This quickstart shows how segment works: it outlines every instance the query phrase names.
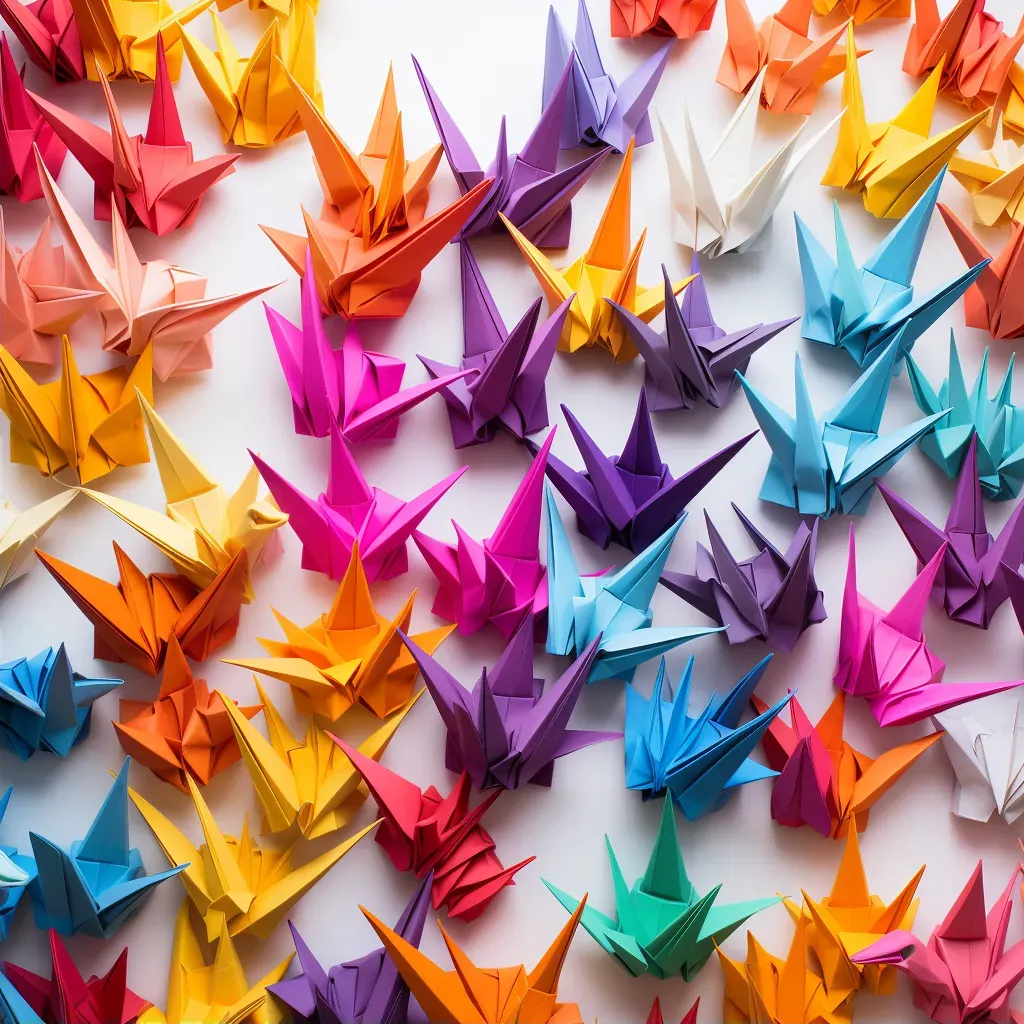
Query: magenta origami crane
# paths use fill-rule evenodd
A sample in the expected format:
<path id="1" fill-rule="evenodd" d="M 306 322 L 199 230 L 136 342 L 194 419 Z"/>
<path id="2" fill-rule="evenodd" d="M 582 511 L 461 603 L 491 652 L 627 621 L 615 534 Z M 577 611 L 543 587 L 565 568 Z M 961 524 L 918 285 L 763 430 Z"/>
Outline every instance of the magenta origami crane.
<path id="1" fill-rule="evenodd" d="M 1009 949 L 1005 948 L 1012 907 L 1013 888 L 1021 872 L 1020 865 L 1015 866 L 1008 885 L 986 915 L 982 864 L 980 860 L 970 879 L 944 920 L 934 930 L 926 944 L 907 931 L 894 931 L 851 956 L 854 963 L 862 965 L 894 964 L 913 981 L 913 1005 L 938 1024 L 1010 1024 L 1011 1020 L 1020 1020 L 1009 1007 L 1009 995 L 1024 976 L 1024 940 L 1018 940 Z"/>
<path id="2" fill-rule="evenodd" d="M 456 624 L 460 633 L 467 635 L 477 632 L 490 622 L 508 640 L 525 615 L 541 616 L 547 609 L 547 583 L 539 552 L 544 476 L 554 432 L 553 428 L 521 482 L 493 534 L 481 543 L 469 536 L 453 521 L 458 544 L 451 545 L 417 531 L 412 537 L 439 583 L 432 610 L 433 614 Z"/>
<path id="3" fill-rule="evenodd" d="M 977 468 L 977 434 L 972 439 L 960 473 L 954 498 L 944 528 L 939 528 L 905 500 L 881 483 L 877 487 L 918 558 L 919 568 L 932 559 L 940 548 L 944 547 L 945 555 L 931 591 L 932 600 L 943 608 L 951 620 L 987 630 L 995 612 L 1010 597 L 1014 597 L 1014 608 L 1024 612 L 1024 579 L 1018 574 L 1024 558 L 1024 503 L 1018 503 L 996 539 L 987 529 L 982 490 Z"/>
<path id="4" fill-rule="evenodd" d="M 834 685 L 852 695 L 865 698 L 879 724 L 884 727 L 910 724 L 963 703 L 1019 686 L 1023 681 L 941 683 L 946 664 L 928 648 L 923 633 L 923 620 L 930 593 L 945 556 L 947 545 L 943 543 L 896 605 L 886 613 L 857 591 L 855 540 L 852 525 L 849 536 L 849 557 L 842 612 L 839 648 L 833 679 Z"/>
<path id="5" fill-rule="evenodd" d="M 376 486 L 371 486 L 360 471 L 338 426 L 333 424 L 330 428 L 331 458 L 327 489 L 316 500 L 308 497 L 250 450 L 251 456 L 279 508 L 288 514 L 289 522 L 302 544 L 302 567 L 341 581 L 349 564 L 353 546 L 357 541 L 368 582 L 391 579 L 408 571 L 407 541 L 422 520 L 469 467 L 464 466 L 407 503 Z"/>
<path id="6" fill-rule="evenodd" d="M 511 331 L 506 328 L 468 243 L 460 245 L 464 354 L 459 367 L 451 367 L 421 355 L 420 360 L 434 380 L 463 371 L 477 371 L 471 376 L 441 388 L 447 407 L 453 442 L 456 449 L 491 441 L 501 429 L 520 440 L 549 426 L 545 382 L 572 299 L 565 299 L 538 328 L 542 298 L 538 298 Z"/>
<path id="7" fill-rule="evenodd" d="M 0 0 L 0 15 L 23 46 L 31 61 L 58 83 L 81 81 L 86 78 L 85 61 L 82 43 L 72 7 L 72 0 L 37 0 L 24 4 L 19 0 Z"/>
<path id="8" fill-rule="evenodd" d="M 403 360 L 363 349 L 356 324 L 350 323 L 341 348 L 333 349 L 325 331 L 313 272 L 311 251 L 306 252 L 306 274 L 301 280 L 301 328 L 264 303 L 269 328 L 292 399 L 294 429 L 297 434 L 325 438 L 336 425 L 348 442 L 395 439 L 400 417 L 425 399 L 475 373 L 473 369 L 458 370 L 426 383 L 402 390 L 401 385 L 406 366 Z"/>

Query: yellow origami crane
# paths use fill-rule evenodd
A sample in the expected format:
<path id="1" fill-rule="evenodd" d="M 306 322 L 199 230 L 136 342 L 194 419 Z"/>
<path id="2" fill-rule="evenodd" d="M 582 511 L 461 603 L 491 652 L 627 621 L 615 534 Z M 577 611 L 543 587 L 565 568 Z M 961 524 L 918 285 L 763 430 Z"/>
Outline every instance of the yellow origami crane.
<path id="1" fill-rule="evenodd" d="M 596 346 L 606 349 L 617 362 L 635 358 L 638 353 L 608 299 L 649 323 L 664 307 L 666 289 L 661 285 L 655 288 L 642 288 L 637 283 L 637 274 L 646 231 L 642 232 L 631 252 L 629 245 L 633 140 L 631 140 L 595 236 L 587 252 L 563 270 L 556 269 L 548 258 L 502 215 L 502 219 L 540 284 L 552 311 L 568 299 L 572 299 L 559 341 L 559 349 L 570 352 Z M 693 275 L 671 284 L 676 295 L 693 279 Z"/>
<path id="2" fill-rule="evenodd" d="M 240 3 L 246 2 L 250 11 L 269 10 L 280 16 L 286 16 L 291 12 L 294 0 L 217 0 L 217 7 L 219 11 L 224 11 L 236 6 Z M 306 0 L 313 14 L 319 13 L 319 0 Z"/>
<path id="3" fill-rule="evenodd" d="M 258 566 L 265 554 L 265 546 L 288 517 L 269 501 L 258 497 L 259 476 L 255 465 L 249 470 L 238 489 L 230 496 L 196 461 L 153 409 L 146 395 L 139 393 L 138 406 L 145 421 L 166 498 L 166 515 L 114 496 L 87 489 L 86 493 L 148 539 L 169 557 L 179 572 L 201 589 L 206 589 L 243 547 L 247 552 L 250 566 Z M 252 598 L 251 584 L 246 579 L 246 601 Z"/>
<path id="4" fill-rule="evenodd" d="M 1001 121 L 996 127 L 994 140 L 991 148 L 966 155 L 958 152 L 949 161 L 949 171 L 971 195 L 974 222 L 988 227 L 1003 226 L 1011 222 L 1024 223 L 1024 147 L 1003 134 Z"/>
<path id="5" fill-rule="evenodd" d="M 294 78 L 315 100 L 316 105 L 322 109 L 323 99 L 317 74 L 314 8 L 308 0 L 291 0 L 286 18 L 273 18 L 248 59 L 240 57 L 217 14 L 211 10 L 218 52 L 214 52 L 189 32 L 182 33 L 185 50 L 195 73 L 220 122 L 224 141 L 248 148 L 269 147 L 303 130 L 290 78 Z"/>
<path id="6" fill-rule="evenodd" d="M 390 621 L 375 611 L 365 572 L 354 542 L 348 567 L 330 610 L 303 629 L 272 608 L 286 638 L 284 642 L 259 638 L 268 658 L 225 660 L 229 663 L 286 682 L 291 688 L 296 708 L 300 713 L 319 716 L 335 722 L 354 704 L 360 704 L 382 719 L 407 706 L 419 670 L 400 634 L 408 632 L 417 591 L 413 591 L 396 617 Z M 456 626 L 449 625 L 412 635 L 411 640 L 431 655 Z"/>
<path id="7" fill-rule="evenodd" d="M 79 493 L 77 488 L 70 488 L 22 512 L 9 499 L 0 499 L 0 591 L 23 575 L 22 566 L 42 536 L 57 517 Z"/>
<path id="8" fill-rule="evenodd" d="M 369 794 L 360 774 L 338 744 L 310 718 L 307 723 L 305 741 L 297 740 L 257 680 L 257 685 L 269 736 L 266 740 L 234 702 L 221 695 L 244 763 L 264 812 L 264 832 L 280 833 L 296 825 L 306 838 L 316 838 L 338 830 L 347 824 Z M 422 690 L 408 704 L 374 731 L 357 749 L 365 756 L 377 761 Z"/>
<path id="9" fill-rule="evenodd" d="M 876 217 L 902 218 L 925 192 L 945 166 L 958 146 L 988 114 L 988 110 L 980 111 L 961 123 L 933 137 L 929 137 L 943 66 L 941 60 L 899 115 L 890 121 L 873 124 L 867 122 L 851 25 L 847 37 L 847 63 L 842 92 L 843 112 L 836 149 L 821 184 L 863 193 L 864 208 Z"/>

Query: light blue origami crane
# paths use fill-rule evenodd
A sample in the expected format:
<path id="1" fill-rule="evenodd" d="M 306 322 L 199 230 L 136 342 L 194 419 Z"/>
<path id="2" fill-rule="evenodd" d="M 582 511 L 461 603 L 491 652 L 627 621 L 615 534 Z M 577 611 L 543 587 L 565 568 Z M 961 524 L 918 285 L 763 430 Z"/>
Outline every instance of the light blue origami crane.
<path id="1" fill-rule="evenodd" d="M 548 605 L 546 650 L 551 654 L 579 657 L 592 641 L 599 638 L 598 654 L 588 678 L 589 683 L 611 678 L 630 682 L 638 666 L 687 642 L 721 631 L 722 627 L 653 627 L 650 604 L 681 521 L 674 524 L 623 568 L 611 575 L 581 577 L 559 515 L 552 490 L 546 484 Z"/>
<path id="2" fill-rule="evenodd" d="M 98 698 L 123 684 L 121 679 L 91 679 L 72 671 L 65 649 L 63 644 L 57 649 L 47 648 L 32 658 L 22 658 L 0 665 L 0 745 L 12 751 L 20 760 L 25 761 L 40 749 L 64 757 L 88 735 L 92 705 Z"/>
<path id="3" fill-rule="evenodd" d="M 928 328 L 967 290 L 990 260 L 986 260 L 964 271 L 960 276 L 917 299 L 911 282 L 922 248 L 943 177 L 943 172 L 879 245 L 862 268 L 855 262 L 837 204 L 834 205 L 836 256 L 833 260 L 801 219 L 796 215 L 797 241 L 805 294 L 805 312 L 800 329 L 805 339 L 844 349 L 861 368 L 877 360 L 897 335 L 901 342 L 892 371 L 898 373 L 904 356 Z"/>
<path id="4" fill-rule="evenodd" d="M 41 929 L 53 929 L 64 935 L 80 933 L 99 938 L 109 938 L 138 911 L 152 890 L 161 883 L 175 876 L 188 865 L 183 865 L 152 875 L 146 875 L 140 852 L 129 846 L 128 810 L 128 759 L 126 759 L 84 840 L 73 843 L 69 853 L 36 833 L 29 833 L 37 874 L 27 885 L 36 926 Z"/>
<path id="5" fill-rule="evenodd" d="M 930 414 L 949 409 L 948 418 L 924 434 L 920 442 L 921 450 L 951 478 L 959 476 L 973 436 L 978 438 L 976 454 L 980 481 L 984 496 L 992 500 L 1003 501 L 1018 497 L 1024 482 L 1024 412 L 1012 403 L 1012 384 L 1014 357 L 1011 353 L 1005 374 L 994 396 L 988 397 L 988 347 L 984 353 L 980 369 L 969 394 L 965 382 L 954 335 L 951 330 L 948 375 L 936 394 L 921 369 L 911 357 L 907 358 L 909 380 L 918 405 L 923 413 Z"/>
<path id="6" fill-rule="evenodd" d="M 36 872 L 35 864 L 31 857 L 20 855 L 15 847 L 0 844 L 0 942 L 6 940 L 11 923 L 25 889 Z M 0 799 L 0 823 L 5 815 L 13 790 L 11 785 Z"/>
<path id="7" fill-rule="evenodd" d="M 739 379 L 755 417 L 773 452 L 760 493 L 760 499 L 826 519 L 834 513 L 863 515 L 867 510 L 877 480 L 884 476 L 917 440 L 948 414 L 944 411 L 930 415 L 888 434 L 878 435 L 892 372 L 900 350 L 900 336 L 895 337 L 877 360 L 863 372 L 833 409 L 816 419 L 798 354 L 795 359 L 796 416 L 790 415 L 755 389 L 740 373 Z"/>

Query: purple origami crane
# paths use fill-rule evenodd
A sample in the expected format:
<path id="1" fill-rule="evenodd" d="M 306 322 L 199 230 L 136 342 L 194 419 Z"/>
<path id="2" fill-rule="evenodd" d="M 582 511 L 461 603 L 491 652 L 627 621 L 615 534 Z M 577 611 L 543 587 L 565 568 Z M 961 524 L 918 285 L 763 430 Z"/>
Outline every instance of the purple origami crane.
<path id="1" fill-rule="evenodd" d="M 547 475 L 576 513 L 579 532 L 605 550 L 613 541 L 635 553 L 641 552 L 656 540 L 674 523 L 685 518 L 685 507 L 756 434 L 756 430 L 708 458 L 677 479 L 661 461 L 645 392 L 641 390 L 633 423 L 621 456 L 606 456 L 564 404 L 561 408 L 586 467 L 585 472 L 576 471 L 553 455 L 548 458 Z"/>
<path id="2" fill-rule="evenodd" d="M 403 639 L 415 660 L 447 730 L 445 765 L 451 772 L 467 772 L 476 790 L 498 787 L 515 790 L 527 784 L 551 786 L 555 760 L 595 743 L 621 738 L 623 733 L 567 729 L 569 720 L 598 653 L 600 638 L 595 639 L 544 694 L 544 680 L 533 676 L 534 625 L 530 615 L 524 617 L 495 666 L 484 670 L 470 693 L 451 674 L 403 634 Z"/>
<path id="3" fill-rule="evenodd" d="M 612 150 L 606 146 L 560 172 L 557 168 L 560 138 L 573 67 L 572 57 L 567 60 L 550 96 L 545 96 L 544 108 L 535 129 L 519 153 L 509 154 L 504 115 L 501 120 L 495 157 L 488 170 L 482 170 L 472 149 L 440 100 L 414 56 L 413 63 L 451 169 L 463 196 L 485 179 L 494 179 L 490 189 L 458 236 L 457 241 L 487 234 L 503 234 L 506 230 L 499 217 L 501 213 L 532 242 L 539 247 L 564 248 L 569 244 L 571 224 L 571 201 Z"/>
<path id="4" fill-rule="evenodd" d="M 932 600 L 943 607 L 949 619 L 986 630 L 996 610 L 1011 596 L 1019 619 L 1024 620 L 1024 579 L 1018 574 L 1024 558 L 1024 503 L 1018 503 L 996 539 L 987 529 L 982 490 L 977 463 L 977 433 L 972 438 L 959 476 L 954 498 L 944 529 L 936 526 L 906 501 L 882 483 L 877 486 L 917 557 L 920 567 L 931 560 L 939 549 L 945 546 L 945 554 L 931 591 Z"/>
<path id="5" fill-rule="evenodd" d="M 792 651 L 804 629 L 826 619 L 823 597 L 814 577 L 818 522 L 815 518 L 810 529 L 802 521 L 785 553 L 776 548 L 733 503 L 732 508 L 758 549 L 757 554 L 743 561 L 735 560 L 706 511 L 705 516 L 711 550 L 698 543 L 695 575 L 664 571 L 660 583 L 723 627 L 730 645 L 757 638 L 784 652 Z"/>
<path id="6" fill-rule="evenodd" d="M 681 302 L 677 305 L 667 268 L 662 264 L 665 287 L 665 332 L 661 335 L 627 309 L 608 299 L 645 362 L 645 389 L 650 407 L 656 412 L 691 409 L 701 400 L 717 410 L 740 387 L 736 372 L 746 373 L 751 355 L 795 321 L 797 317 L 767 324 L 758 324 L 727 334 L 714 320 L 701 271 L 698 254 L 693 252 L 691 271 L 695 276 L 683 293 Z"/>
<path id="7" fill-rule="evenodd" d="M 342 963 L 325 970 L 303 940 L 294 924 L 289 921 L 301 974 L 269 986 L 267 990 L 290 1009 L 298 1020 L 320 1024 L 426 1024 L 427 1019 L 402 979 L 394 963 L 382 947 L 358 959 Z M 414 948 L 419 946 L 429 906 L 433 875 L 429 872 L 422 881 L 396 924 L 394 931 Z"/>
<path id="8" fill-rule="evenodd" d="M 506 640 L 510 637 L 526 614 L 542 615 L 547 609 L 547 586 L 544 567 L 540 563 L 539 543 L 543 498 L 544 475 L 554 434 L 552 429 L 523 478 L 492 536 L 481 543 L 469 536 L 453 521 L 458 544 L 451 545 L 418 532 L 412 537 L 439 584 L 432 610 L 433 614 L 456 624 L 460 633 L 470 636 L 491 622 Z"/>
<path id="9" fill-rule="evenodd" d="M 400 390 L 406 364 L 400 359 L 364 350 L 354 323 L 349 326 L 342 348 L 332 348 L 323 326 L 311 252 L 307 250 L 306 273 L 301 282 L 301 328 L 264 303 L 264 307 L 272 337 L 292 398 L 295 433 L 324 438 L 335 424 L 348 442 L 394 439 L 400 416 L 435 393 L 475 373 L 475 368 L 463 368 L 446 375 L 436 374 L 430 382 Z"/>
<path id="10" fill-rule="evenodd" d="M 572 299 L 565 301 L 537 328 L 543 299 L 538 298 L 511 332 L 507 330 L 468 243 L 461 243 L 461 265 L 464 355 L 458 369 L 420 355 L 420 360 L 438 385 L 447 405 L 452 438 L 456 449 L 491 441 L 501 429 L 520 440 L 549 426 L 545 381 Z M 447 382 L 461 370 L 463 379 Z"/>
<path id="11" fill-rule="evenodd" d="M 353 546 L 357 541 L 362 562 L 369 582 L 394 578 L 408 571 L 407 541 L 428 513 L 469 467 L 465 465 L 408 503 L 368 483 L 358 467 L 338 426 L 333 423 L 330 427 L 331 459 L 327 489 L 315 500 L 304 494 L 250 450 L 251 456 L 277 504 L 289 517 L 289 523 L 302 543 L 302 567 L 341 581 L 349 564 Z"/>

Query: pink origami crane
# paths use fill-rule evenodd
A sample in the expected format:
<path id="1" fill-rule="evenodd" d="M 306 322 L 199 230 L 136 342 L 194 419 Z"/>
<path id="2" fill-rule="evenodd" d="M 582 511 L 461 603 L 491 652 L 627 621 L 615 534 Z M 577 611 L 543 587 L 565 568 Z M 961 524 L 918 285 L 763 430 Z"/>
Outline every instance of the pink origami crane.
<path id="1" fill-rule="evenodd" d="M 356 463 L 338 426 L 334 423 L 329 428 L 331 459 L 327 489 L 315 500 L 307 496 L 251 451 L 251 456 L 279 508 L 289 515 L 289 522 L 302 544 L 302 567 L 341 581 L 349 564 L 353 545 L 357 541 L 368 582 L 391 579 L 408 572 L 407 542 L 424 518 L 469 467 L 464 466 L 410 501 L 406 502 L 367 482 Z"/>
<path id="2" fill-rule="evenodd" d="M 21 43 L 32 62 L 58 83 L 81 81 L 86 78 L 83 47 L 71 4 L 72 0 L 37 0 L 24 4 L 19 0 L 0 0 L 0 15 Z"/>
<path id="3" fill-rule="evenodd" d="M 903 596 L 889 612 L 884 611 L 858 593 L 854 533 L 851 525 L 849 537 L 849 557 L 842 612 L 839 651 L 833 677 L 834 685 L 852 695 L 865 697 L 880 726 L 904 725 L 916 722 L 960 704 L 1021 685 L 1024 680 L 941 684 L 946 664 L 927 647 L 922 627 L 930 593 L 945 556 L 947 545 L 943 543 Z"/>
<path id="4" fill-rule="evenodd" d="M 32 98 L 47 123 L 94 181 L 94 219 L 110 222 L 114 203 L 127 227 L 139 225 L 160 236 L 193 223 L 206 190 L 233 172 L 237 155 L 220 154 L 195 162 L 191 144 L 185 138 L 171 87 L 162 37 L 158 37 L 155 83 L 146 135 L 128 136 L 106 76 L 100 75 L 110 126 L 110 132 L 32 93 Z"/>

